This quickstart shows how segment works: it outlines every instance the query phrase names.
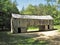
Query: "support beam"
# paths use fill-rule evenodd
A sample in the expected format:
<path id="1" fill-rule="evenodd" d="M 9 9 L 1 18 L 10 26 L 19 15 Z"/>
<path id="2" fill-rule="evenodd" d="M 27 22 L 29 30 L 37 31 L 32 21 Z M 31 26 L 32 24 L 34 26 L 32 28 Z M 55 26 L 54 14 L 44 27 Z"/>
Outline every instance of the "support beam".
<path id="1" fill-rule="evenodd" d="M 48 25 L 45 25 L 45 30 L 48 30 Z"/>
<path id="2" fill-rule="evenodd" d="M 11 19 L 11 33 L 13 33 L 13 28 L 12 21 L 12 17 Z"/>
<path id="3" fill-rule="evenodd" d="M 49 25 L 50 29 L 53 29 L 53 26 L 51 25 Z"/>

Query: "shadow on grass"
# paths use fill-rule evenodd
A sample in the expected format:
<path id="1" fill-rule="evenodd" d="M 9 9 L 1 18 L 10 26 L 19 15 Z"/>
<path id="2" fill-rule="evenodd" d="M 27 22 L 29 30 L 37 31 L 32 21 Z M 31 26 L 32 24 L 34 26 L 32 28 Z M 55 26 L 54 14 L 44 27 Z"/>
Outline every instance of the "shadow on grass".
<path id="1" fill-rule="evenodd" d="M 50 39 L 40 38 L 36 40 L 31 44 L 35 45 L 60 45 L 60 34 L 59 36 L 57 35 L 58 36 L 54 35 L 56 36 L 50 37 Z"/>
<path id="2" fill-rule="evenodd" d="M 35 40 L 30 37 L 31 38 L 19 35 L 16 35 L 8 34 L 8 32 L 0 32 L 0 45 L 29 45 L 27 44 L 32 45 Z"/>
<path id="3" fill-rule="evenodd" d="M 42 40 L 38 39 L 36 40 L 31 44 L 34 45 L 45 45 L 49 44 L 49 41 L 45 40 Z"/>
<path id="4" fill-rule="evenodd" d="M 0 32 L 0 45 L 50 45 L 48 44 L 52 45 L 55 44 L 53 45 L 57 44 L 55 45 L 60 44 L 60 36 L 53 36 L 56 37 L 51 40 L 48 39 L 48 40 L 43 39 L 43 38 L 35 40 L 30 37 L 31 38 L 19 35 L 13 35 L 8 33 L 10 32 Z M 51 36 L 51 38 L 52 38 L 52 37 Z"/>

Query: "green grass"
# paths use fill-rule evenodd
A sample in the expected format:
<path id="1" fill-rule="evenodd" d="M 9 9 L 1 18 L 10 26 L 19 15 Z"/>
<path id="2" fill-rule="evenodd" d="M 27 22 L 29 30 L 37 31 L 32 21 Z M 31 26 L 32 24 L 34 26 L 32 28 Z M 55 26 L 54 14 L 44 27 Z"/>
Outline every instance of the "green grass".
<path id="1" fill-rule="evenodd" d="M 0 45 L 47 45 L 48 43 L 48 41 L 40 40 L 34 40 L 33 38 L 29 37 L 25 37 L 23 36 L 10 34 L 9 32 L 0 32 Z"/>
<path id="2" fill-rule="evenodd" d="M 60 30 L 60 25 L 55 25 L 54 28 L 58 30 L 59 32 Z"/>
<path id="3" fill-rule="evenodd" d="M 37 27 L 30 26 L 30 28 L 29 26 L 27 31 L 38 31 L 40 29 Z"/>
<path id="4" fill-rule="evenodd" d="M 55 25 L 54 28 L 60 29 L 60 25 Z"/>
<path id="5" fill-rule="evenodd" d="M 31 37 L 27 37 L 19 35 L 15 34 L 17 35 L 14 35 L 8 32 L 0 32 L 0 45 L 49 45 L 51 43 L 48 38 L 48 40 L 43 39 L 39 39 L 35 40 Z M 59 30 L 60 29 L 60 25 L 55 25 L 54 28 L 57 28 Z M 36 29 L 34 28 L 29 28 L 32 29 Z"/>

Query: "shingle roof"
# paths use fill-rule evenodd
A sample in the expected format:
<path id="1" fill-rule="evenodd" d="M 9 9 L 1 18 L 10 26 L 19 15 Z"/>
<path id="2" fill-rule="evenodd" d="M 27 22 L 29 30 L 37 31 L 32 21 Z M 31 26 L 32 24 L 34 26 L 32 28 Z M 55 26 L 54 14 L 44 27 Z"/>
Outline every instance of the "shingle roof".
<path id="1" fill-rule="evenodd" d="M 12 14 L 13 19 L 14 18 L 18 18 L 29 19 L 43 19 L 52 20 L 53 19 L 50 15 L 42 16 L 30 15 L 22 15 L 16 14 Z"/>

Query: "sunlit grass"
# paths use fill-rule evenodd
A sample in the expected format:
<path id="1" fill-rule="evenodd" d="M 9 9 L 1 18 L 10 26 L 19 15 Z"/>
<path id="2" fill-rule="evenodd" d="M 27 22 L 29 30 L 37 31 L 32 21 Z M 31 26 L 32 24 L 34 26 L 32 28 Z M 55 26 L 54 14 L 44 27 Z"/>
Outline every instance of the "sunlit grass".
<path id="1" fill-rule="evenodd" d="M 29 26 L 27 31 L 38 31 L 40 29 L 37 27 L 30 26 L 30 28 Z"/>
<path id="2" fill-rule="evenodd" d="M 58 30 L 59 32 L 60 30 L 60 25 L 54 25 L 54 28 Z"/>
<path id="3" fill-rule="evenodd" d="M 60 25 L 55 25 L 54 28 L 59 29 L 60 29 Z"/>

